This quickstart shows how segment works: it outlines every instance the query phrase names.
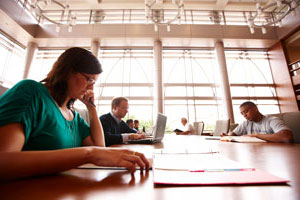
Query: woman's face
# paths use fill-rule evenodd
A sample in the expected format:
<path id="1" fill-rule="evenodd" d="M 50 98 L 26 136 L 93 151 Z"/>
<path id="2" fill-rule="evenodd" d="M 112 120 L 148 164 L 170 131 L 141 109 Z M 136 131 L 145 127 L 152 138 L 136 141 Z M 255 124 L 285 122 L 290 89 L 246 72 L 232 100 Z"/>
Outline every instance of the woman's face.
<path id="1" fill-rule="evenodd" d="M 89 74 L 81 72 L 74 72 L 76 73 L 71 73 L 68 80 L 68 87 L 69 91 L 68 92 L 68 96 L 71 98 L 77 99 L 82 98 L 82 96 L 86 94 L 87 91 L 92 90 L 93 90 L 95 82 L 96 82 L 99 76 L 99 74 Z"/>

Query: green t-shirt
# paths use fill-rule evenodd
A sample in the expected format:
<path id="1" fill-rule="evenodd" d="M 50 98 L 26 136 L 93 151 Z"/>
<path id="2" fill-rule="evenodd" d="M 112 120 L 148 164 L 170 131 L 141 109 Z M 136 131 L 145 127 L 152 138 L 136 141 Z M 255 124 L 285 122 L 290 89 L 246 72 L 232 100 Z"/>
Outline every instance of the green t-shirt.
<path id="1" fill-rule="evenodd" d="M 90 135 L 90 128 L 77 112 L 74 112 L 74 119 L 71 121 L 67 121 L 63 116 L 54 100 L 50 94 L 49 90 L 41 83 L 31 80 L 23 80 L 18 83 L 12 88 L 5 92 L 0 98 L 0 126 L 6 125 L 10 123 L 20 122 L 23 126 L 25 135 L 25 142 L 22 150 L 50 150 L 68 148 L 77 147 L 81 146 L 83 140 Z"/>

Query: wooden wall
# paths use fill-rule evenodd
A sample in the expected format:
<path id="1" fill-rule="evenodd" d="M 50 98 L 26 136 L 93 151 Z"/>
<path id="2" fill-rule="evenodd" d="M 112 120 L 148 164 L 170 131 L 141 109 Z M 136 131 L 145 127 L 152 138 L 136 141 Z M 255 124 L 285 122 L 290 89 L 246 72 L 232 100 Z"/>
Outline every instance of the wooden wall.
<path id="1" fill-rule="evenodd" d="M 289 64 L 294 63 L 300 60 L 300 47 L 296 46 L 295 47 L 291 46 L 287 48 L 286 48 L 288 56 L 288 62 Z"/>
<path id="2" fill-rule="evenodd" d="M 269 55 L 272 74 L 275 85 L 275 89 L 278 97 L 280 112 L 291 112 L 298 111 L 298 107 L 296 97 L 294 92 L 293 85 L 288 68 L 286 57 L 284 53 L 283 46 L 281 42 L 279 42 L 271 48 L 268 50 Z"/>

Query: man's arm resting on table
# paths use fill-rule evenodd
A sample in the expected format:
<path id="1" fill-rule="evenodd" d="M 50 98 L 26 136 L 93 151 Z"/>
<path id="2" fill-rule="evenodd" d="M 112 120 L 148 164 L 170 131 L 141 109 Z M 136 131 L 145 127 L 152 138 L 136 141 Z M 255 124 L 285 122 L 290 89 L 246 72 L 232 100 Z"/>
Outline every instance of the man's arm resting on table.
<path id="1" fill-rule="evenodd" d="M 270 142 L 284 142 L 286 143 L 293 142 L 293 136 L 291 131 L 289 130 L 282 130 L 278 132 L 273 134 L 263 134 L 257 133 L 249 135 L 246 136 L 256 137 L 263 140 Z"/>

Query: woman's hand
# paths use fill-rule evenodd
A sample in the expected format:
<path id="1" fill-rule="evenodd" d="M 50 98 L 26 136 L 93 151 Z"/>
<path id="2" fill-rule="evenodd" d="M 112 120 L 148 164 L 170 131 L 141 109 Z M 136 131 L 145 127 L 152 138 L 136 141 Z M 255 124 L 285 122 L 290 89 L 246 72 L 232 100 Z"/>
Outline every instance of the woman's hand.
<path id="1" fill-rule="evenodd" d="M 150 165 L 149 162 L 144 155 L 144 154 L 130 150 L 126 149 L 108 148 L 101 148 L 93 147 L 91 153 L 90 158 L 91 163 L 92 163 L 99 166 L 118 167 L 124 167 L 128 169 L 131 173 L 135 172 L 137 164 L 140 168 L 142 172 L 144 169 L 148 170 Z"/>
<path id="2" fill-rule="evenodd" d="M 87 107 L 88 108 L 91 106 L 95 107 L 94 100 L 94 91 L 92 90 L 87 90 L 86 92 L 79 100 L 83 102 Z"/>

